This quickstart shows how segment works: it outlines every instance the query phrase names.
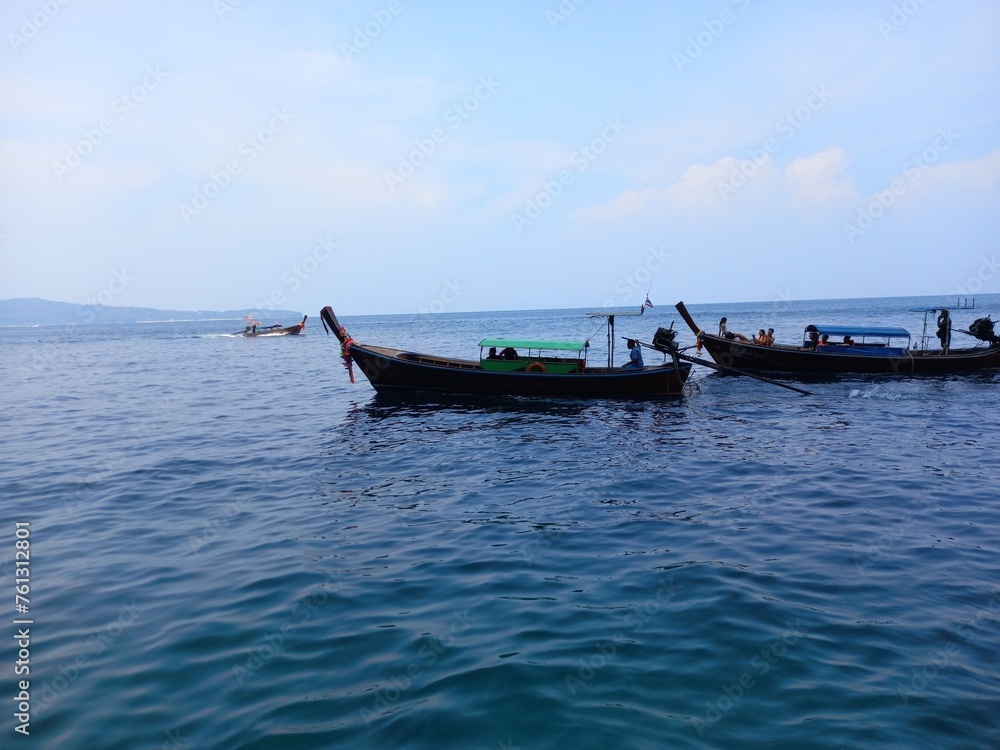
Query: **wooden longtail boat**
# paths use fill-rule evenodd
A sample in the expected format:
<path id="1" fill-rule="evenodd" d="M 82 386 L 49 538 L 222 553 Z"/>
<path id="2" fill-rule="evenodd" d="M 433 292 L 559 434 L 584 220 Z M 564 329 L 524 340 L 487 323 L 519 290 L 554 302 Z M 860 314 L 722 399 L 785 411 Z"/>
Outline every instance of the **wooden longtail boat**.
<path id="1" fill-rule="evenodd" d="M 710 334 L 698 327 L 684 306 L 682 301 L 675 306 L 717 365 L 748 371 L 801 375 L 830 374 L 947 374 L 975 371 L 1000 367 L 1000 339 L 994 333 L 993 322 L 989 317 L 976 320 L 965 333 L 982 342 L 973 347 L 955 348 L 950 347 L 951 331 L 950 311 L 943 309 L 928 309 L 921 312 L 938 314 L 938 337 L 943 345 L 941 349 L 910 348 L 910 333 L 902 328 L 819 325 L 806 326 L 802 345 L 766 345 Z M 826 345 L 819 343 L 824 336 L 831 339 Z M 859 339 L 850 344 L 844 342 L 855 337 Z"/>
<path id="2" fill-rule="evenodd" d="M 480 343 L 481 355 L 479 360 L 458 359 L 359 343 L 353 340 L 338 320 L 329 305 L 319 313 L 328 334 L 332 332 L 341 343 L 341 356 L 353 379 L 353 362 L 357 365 L 379 393 L 410 393 L 423 392 L 488 396 L 534 396 L 580 398 L 654 398 L 679 395 L 693 366 L 674 357 L 666 362 L 667 355 L 672 354 L 673 330 L 652 347 L 664 354 L 664 363 L 636 369 L 589 366 L 586 361 L 587 342 L 485 339 Z M 485 350 L 502 348 L 520 349 L 520 353 L 491 356 Z M 542 352 L 569 353 L 574 356 L 543 355 Z"/>
<path id="3" fill-rule="evenodd" d="M 259 323 L 252 323 L 248 320 L 242 335 L 246 337 L 279 336 L 277 335 L 301 335 L 304 331 L 307 315 L 305 315 L 300 323 L 292 326 L 283 327 L 279 324 L 266 327 L 261 327 Z"/>

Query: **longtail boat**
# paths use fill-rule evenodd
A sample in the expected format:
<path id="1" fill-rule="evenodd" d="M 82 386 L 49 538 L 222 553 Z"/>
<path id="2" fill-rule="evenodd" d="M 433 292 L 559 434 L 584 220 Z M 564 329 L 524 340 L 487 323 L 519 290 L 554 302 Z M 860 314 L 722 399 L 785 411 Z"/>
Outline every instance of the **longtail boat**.
<path id="1" fill-rule="evenodd" d="M 693 367 L 676 358 L 675 330 L 660 329 L 649 347 L 663 354 L 663 363 L 626 369 L 611 367 L 592 367 L 587 361 L 588 342 L 520 339 L 484 339 L 479 342 L 480 356 L 478 360 L 453 358 L 360 343 L 352 338 L 338 320 L 331 307 L 327 306 L 320 313 L 324 328 L 340 340 L 342 360 L 354 383 L 353 366 L 355 362 L 378 393 L 414 393 L 461 394 L 483 396 L 531 396 L 585 398 L 655 398 L 679 395 Z M 613 315 L 604 314 L 609 320 L 609 331 L 613 326 Z"/>
<path id="2" fill-rule="evenodd" d="M 242 333 L 243 336 L 248 337 L 276 336 L 281 335 L 299 335 L 304 332 L 306 320 L 308 316 L 304 315 L 302 321 L 298 324 L 291 326 L 284 327 L 280 324 L 276 324 L 266 327 L 262 327 L 258 321 L 253 321 L 247 316 L 245 329 Z"/>
<path id="3" fill-rule="evenodd" d="M 696 335 L 699 349 L 703 347 L 719 366 L 741 370 L 793 375 L 818 374 L 946 374 L 976 371 L 1000 367 L 1000 338 L 995 335 L 994 322 L 988 317 L 975 320 L 968 329 L 959 331 L 979 341 L 974 346 L 955 348 L 951 346 L 952 327 L 950 310 L 943 308 L 929 308 L 912 311 L 925 313 L 924 333 L 919 346 L 911 348 L 911 334 L 905 328 L 812 324 L 805 326 L 803 343 L 794 345 L 760 343 L 734 334 L 716 335 L 706 332 L 697 325 L 680 301 L 676 306 L 682 317 Z M 928 314 L 937 314 L 937 334 L 941 348 L 929 348 L 926 322 Z"/>

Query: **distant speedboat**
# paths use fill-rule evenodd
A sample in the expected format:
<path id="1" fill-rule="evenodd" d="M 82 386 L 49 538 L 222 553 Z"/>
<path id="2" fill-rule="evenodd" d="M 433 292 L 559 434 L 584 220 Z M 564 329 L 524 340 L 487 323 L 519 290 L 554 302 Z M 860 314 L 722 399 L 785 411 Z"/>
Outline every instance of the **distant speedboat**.
<path id="1" fill-rule="evenodd" d="M 667 362 L 667 355 L 676 354 L 673 330 L 660 329 L 650 347 L 664 354 L 662 364 L 629 368 L 591 367 L 586 360 L 588 342 L 493 339 L 480 341 L 480 359 L 474 360 L 460 359 L 359 343 L 352 339 L 328 305 L 321 312 L 321 319 L 328 334 L 332 332 L 341 343 L 341 355 L 353 381 L 353 362 L 357 363 L 373 387 L 380 393 L 406 393 L 427 392 L 481 396 L 531 396 L 581 398 L 653 398 L 679 395 L 690 373 L 692 365 L 680 362 L 675 355 Z M 594 313 L 609 319 L 609 341 L 613 341 L 614 314 Z"/>
<path id="2" fill-rule="evenodd" d="M 681 302 L 675 306 L 697 337 L 699 349 L 703 346 L 715 362 L 722 367 L 746 371 L 792 374 L 947 374 L 982 370 L 1000 367 L 1000 337 L 995 336 L 994 323 L 989 317 L 977 319 L 965 333 L 982 342 L 973 347 L 955 348 L 950 347 L 952 328 L 949 310 L 941 308 L 913 310 L 925 314 L 923 343 L 926 347 L 927 314 L 937 314 L 937 336 L 942 344 L 940 349 L 910 348 L 911 334 L 903 328 L 811 324 L 805 327 L 803 345 L 762 344 L 737 334 L 712 335 L 699 328 Z"/>
<path id="3" fill-rule="evenodd" d="M 304 331 L 307 315 L 305 315 L 300 323 L 292 326 L 284 327 L 280 324 L 276 324 L 266 327 L 262 327 L 258 321 L 252 321 L 249 316 L 246 316 L 246 326 L 242 334 L 245 337 L 277 336 L 282 335 L 301 335 Z"/>

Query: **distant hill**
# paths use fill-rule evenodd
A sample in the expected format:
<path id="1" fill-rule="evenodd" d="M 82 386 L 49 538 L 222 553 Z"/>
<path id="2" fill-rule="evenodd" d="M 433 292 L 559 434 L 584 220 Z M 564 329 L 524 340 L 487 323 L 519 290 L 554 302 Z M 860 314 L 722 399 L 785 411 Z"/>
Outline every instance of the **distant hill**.
<path id="1" fill-rule="evenodd" d="M 290 325 L 301 320 L 303 313 L 289 310 L 256 310 L 248 309 L 217 311 L 182 311 L 135 307 L 90 305 L 51 301 L 38 298 L 0 299 L 0 326 L 121 324 L 151 322 L 218 320 L 242 321 L 245 315 L 249 314 L 266 324 L 280 322 Z"/>

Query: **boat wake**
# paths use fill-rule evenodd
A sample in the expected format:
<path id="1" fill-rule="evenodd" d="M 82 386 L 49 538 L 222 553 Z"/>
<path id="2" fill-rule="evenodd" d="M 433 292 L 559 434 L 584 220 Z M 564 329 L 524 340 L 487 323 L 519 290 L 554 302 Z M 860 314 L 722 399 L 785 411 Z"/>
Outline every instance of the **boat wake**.
<path id="1" fill-rule="evenodd" d="M 883 388 L 882 384 L 875 384 L 862 388 L 855 388 L 850 391 L 849 398 L 875 399 L 880 400 L 898 401 L 903 398 L 902 394 L 890 389 Z"/>

